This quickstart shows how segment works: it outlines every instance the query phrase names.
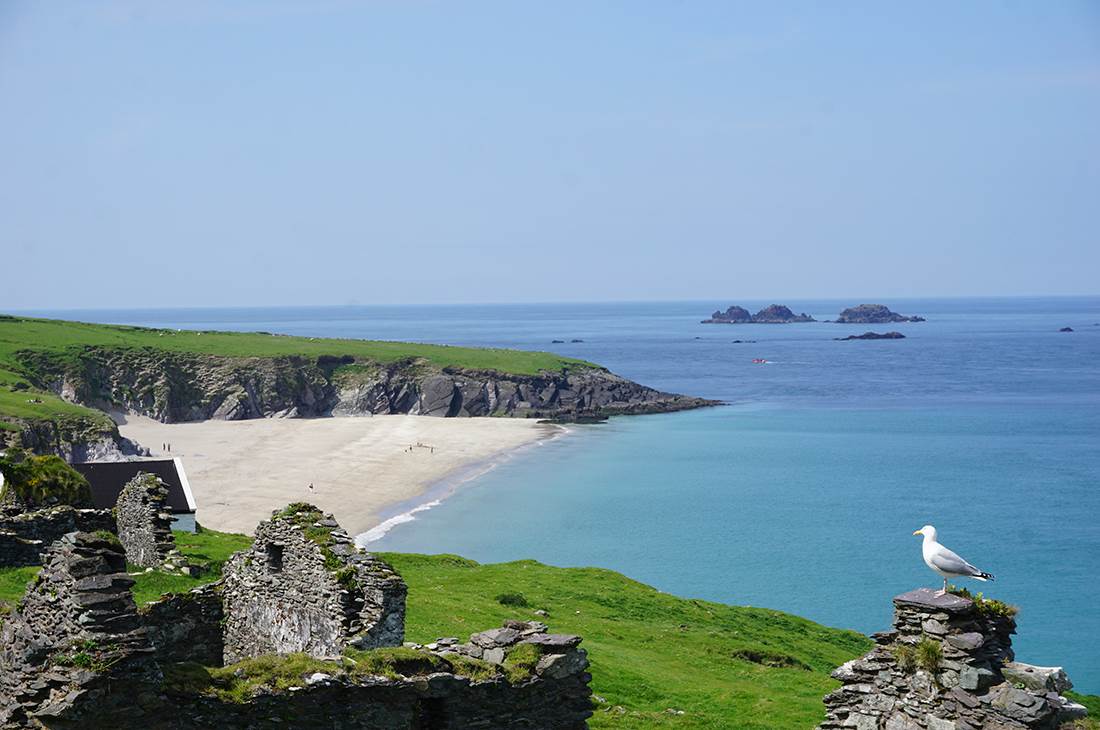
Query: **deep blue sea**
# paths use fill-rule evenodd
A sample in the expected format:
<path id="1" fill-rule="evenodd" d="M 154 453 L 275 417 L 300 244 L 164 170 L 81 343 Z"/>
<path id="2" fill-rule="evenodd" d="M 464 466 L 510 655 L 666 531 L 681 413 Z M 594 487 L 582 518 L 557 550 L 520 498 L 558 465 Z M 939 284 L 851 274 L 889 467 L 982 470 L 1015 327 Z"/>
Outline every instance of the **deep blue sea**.
<path id="1" fill-rule="evenodd" d="M 548 350 L 597 362 L 624 376 L 657 388 L 725 400 L 729 406 L 669 415 L 617 418 L 603 425 L 573 427 L 570 434 L 518 453 L 371 544 L 373 549 L 458 553 L 484 562 L 532 558 L 556 565 L 608 567 L 677 595 L 781 609 L 834 626 L 869 632 L 888 627 L 893 594 L 939 581 L 923 564 L 914 530 L 929 522 L 938 528 L 942 542 L 998 578 L 995 583 L 970 586 L 1021 606 L 1016 650 L 1021 662 L 1064 665 L 1080 691 L 1100 692 L 1100 368 L 1100 297 L 886 301 L 894 311 L 927 316 L 928 322 L 869 326 L 816 323 L 781 325 L 701 325 L 698 320 L 735 302 L 754 310 L 771 302 L 731 301 L 594 304 L 92 311 L 39 313 L 95 321 L 189 328 L 228 329 Z M 786 301 L 793 308 L 826 320 L 857 301 Z M 838 342 L 831 338 L 869 330 L 901 330 L 905 340 Z"/>

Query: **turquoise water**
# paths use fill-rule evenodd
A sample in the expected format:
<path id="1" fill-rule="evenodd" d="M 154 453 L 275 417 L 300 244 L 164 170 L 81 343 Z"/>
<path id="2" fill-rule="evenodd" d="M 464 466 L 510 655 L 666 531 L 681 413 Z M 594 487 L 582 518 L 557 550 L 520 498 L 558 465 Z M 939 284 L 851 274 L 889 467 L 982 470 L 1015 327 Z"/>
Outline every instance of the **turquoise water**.
<path id="1" fill-rule="evenodd" d="M 616 419 L 606 425 L 574 427 L 568 435 L 521 452 L 459 487 L 440 504 L 391 530 L 371 547 L 389 550 L 458 553 L 484 562 L 532 557 L 555 565 L 596 565 L 615 569 L 674 594 L 783 609 L 827 624 L 870 632 L 889 624 L 891 595 L 939 580 L 922 564 L 917 527 L 935 523 L 945 543 L 998 578 L 995 583 L 972 585 L 1021 606 L 1017 654 L 1025 662 L 1064 665 L 1081 691 L 1100 690 L 1100 450 L 1100 298 L 888 301 L 895 311 L 925 315 L 929 322 L 870 327 L 827 324 L 704 326 L 697 321 L 725 302 L 499 306 L 82 312 L 83 319 L 172 326 L 237 329 L 546 349 L 590 359 L 649 386 L 726 400 L 730 406 L 677 414 Z M 882 342 L 834 342 L 835 337 L 868 330 L 902 330 L 908 339 Z M 851 302 L 784 302 L 823 319 Z M 552 338 L 585 342 L 551 346 Z"/>

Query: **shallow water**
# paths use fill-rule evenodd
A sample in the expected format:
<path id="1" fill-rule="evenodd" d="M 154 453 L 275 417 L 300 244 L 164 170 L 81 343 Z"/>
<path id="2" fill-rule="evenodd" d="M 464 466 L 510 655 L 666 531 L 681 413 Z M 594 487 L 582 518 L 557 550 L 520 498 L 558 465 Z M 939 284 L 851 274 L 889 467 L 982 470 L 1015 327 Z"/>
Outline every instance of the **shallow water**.
<path id="1" fill-rule="evenodd" d="M 458 553 L 482 561 L 534 558 L 557 565 L 600 565 L 680 595 L 783 609 L 831 625 L 873 632 L 889 624 L 890 596 L 918 585 L 936 586 L 937 578 L 921 563 L 918 526 L 935 523 L 944 543 L 997 577 L 996 583 L 971 585 L 1022 606 L 1016 649 L 1021 661 L 1064 665 L 1080 691 L 1100 692 L 1100 522 L 1100 303 L 1096 298 L 889 300 L 894 311 L 927 316 L 929 322 L 882 325 L 700 325 L 698 320 L 733 303 L 755 309 L 770 302 L 736 302 L 195 310 L 51 313 L 95 321 L 546 349 L 591 360 L 647 385 L 731 402 L 727 407 L 669 415 L 616 419 L 605 425 L 576 427 L 570 435 L 524 452 L 459 487 L 453 495 L 388 532 L 371 546 L 388 550 Z M 906 340 L 835 342 L 832 338 L 869 330 L 901 330 Z M 823 320 L 851 302 L 784 302 Z M 551 345 L 552 338 L 585 342 Z"/>

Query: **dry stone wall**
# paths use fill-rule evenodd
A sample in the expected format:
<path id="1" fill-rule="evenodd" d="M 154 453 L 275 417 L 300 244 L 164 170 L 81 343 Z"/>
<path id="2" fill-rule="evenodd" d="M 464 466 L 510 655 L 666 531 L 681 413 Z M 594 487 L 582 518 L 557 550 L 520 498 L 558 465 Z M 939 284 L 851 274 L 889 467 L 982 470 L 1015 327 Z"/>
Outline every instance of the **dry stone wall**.
<path id="1" fill-rule="evenodd" d="M 1058 694 L 1071 686 L 1059 668 L 1042 669 L 1014 662 L 1011 637 L 1017 627 L 1013 618 L 984 610 L 967 598 L 921 589 L 894 597 L 895 614 L 892 630 L 873 635 L 878 645 L 865 656 L 842 665 L 832 675 L 844 685 L 824 698 L 828 717 L 819 729 L 892 730 L 1052 730 L 1085 714 L 1085 709 Z M 1032 688 L 1016 680 L 1021 675 L 1034 677 Z"/>
<path id="2" fill-rule="evenodd" d="M 117 541 L 87 533 L 71 533 L 52 545 L 44 565 L 15 612 L 4 622 L 0 637 L 0 727 L 38 726 L 63 727 L 60 719 L 79 705 L 106 703 L 113 693 L 117 700 L 133 702 L 135 697 L 117 697 L 121 686 L 128 682 L 159 682 L 161 677 L 147 632 L 139 618 L 130 589 L 133 582 L 125 572 L 125 556 Z M 134 717 L 142 714 L 138 711 L 127 714 Z M 110 676 L 100 670 L 110 668 Z"/>
<path id="3" fill-rule="evenodd" d="M 128 561 L 134 565 L 144 568 L 160 567 L 176 549 L 171 529 L 171 514 L 167 502 L 168 488 L 156 475 L 145 473 L 140 473 L 124 486 L 119 495 L 115 510 L 119 538 L 125 549 Z"/>
<path id="4" fill-rule="evenodd" d="M 0 510 L 0 567 L 14 567 L 38 565 L 42 564 L 42 553 L 54 542 L 70 532 L 92 532 L 103 530 L 113 532 L 117 529 L 115 520 L 110 510 L 79 509 L 68 506 L 58 506 L 46 509 L 24 512 L 17 508 Z"/>
<path id="5" fill-rule="evenodd" d="M 139 609 L 160 663 L 192 662 L 206 666 L 222 666 L 224 650 L 223 627 L 224 615 L 220 582 L 203 586 L 181 594 L 170 594 Z"/>
<path id="6" fill-rule="evenodd" d="M 112 539 L 75 532 L 52 544 L 39 577 L 0 632 L 0 728 L 114 728 L 118 730 L 248 729 L 291 728 L 310 730 L 461 730 L 476 728 L 499 730 L 583 730 L 591 713 L 588 662 L 577 636 L 550 634 L 543 623 L 508 622 L 501 628 L 472 635 L 466 643 L 447 638 L 418 649 L 422 656 L 439 655 L 432 665 L 444 671 L 402 670 L 396 678 L 351 673 L 347 661 L 324 662 L 332 669 L 303 675 L 290 689 L 262 685 L 245 701 L 223 699 L 192 684 L 206 672 L 196 664 L 219 664 L 223 587 L 213 584 L 180 596 L 169 596 L 140 612 L 134 607 L 122 546 Z M 538 658 L 529 676 L 508 680 L 500 670 L 477 681 L 454 671 L 460 655 L 498 664 L 508 650 L 523 643 L 535 646 Z M 268 525 L 294 526 L 296 533 L 274 528 L 258 530 L 258 543 L 271 536 L 291 540 L 306 529 L 336 530 L 323 525 L 329 518 L 315 520 L 274 519 Z M 374 576 L 384 584 L 400 578 L 387 569 Z M 344 563 L 361 573 L 356 551 Z M 283 562 L 284 570 L 297 570 L 305 562 Z M 367 560 L 367 573 L 380 567 Z"/>
<path id="7" fill-rule="evenodd" d="M 225 610 L 225 661 L 229 663 L 260 654 L 302 652 L 318 657 L 339 655 L 347 645 L 363 649 L 401 645 L 404 638 L 404 618 L 407 589 L 402 579 L 388 564 L 358 548 L 350 536 L 331 518 L 310 505 L 294 505 L 258 525 L 252 547 L 233 556 L 225 565 L 223 595 Z"/>

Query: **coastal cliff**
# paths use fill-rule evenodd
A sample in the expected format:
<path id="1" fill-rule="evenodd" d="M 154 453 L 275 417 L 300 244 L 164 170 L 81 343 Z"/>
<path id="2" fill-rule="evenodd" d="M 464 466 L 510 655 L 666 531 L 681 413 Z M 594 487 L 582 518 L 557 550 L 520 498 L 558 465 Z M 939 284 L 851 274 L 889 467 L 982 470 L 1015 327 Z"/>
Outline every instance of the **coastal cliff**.
<path id="1" fill-rule="evenodd" d="M 408 343 L 290 337 L 271 334 L 165 330 L 0 316 L 0 435 L 38 453 L 55 453 L 71 461 L 121 459 L 140 452 L 140 447 L 122 438 L 107 412 L 144 415 L 163 422 L 397 414 L 455 417 L 499 416 L 574 421 L 598 420 L 612 415 L 659 413 L 716 405 L 716 401 L 662 392 L 622 378 L 593 363 L 542 352 L 454 347 Z"/>
<path id="2" fill-rule="evenodd" d="M 598 368 L 581 368 L 555 373 L 547 372 L 531 375 L 452 367 L 439 367 L 416 358 L 385 364 L 345 356 L 245 358 L 183 353 L 89 347 L 74 357 L 55 357 L 47 353 L 28 355 L 27 361 L 40 376 L 42 385 L 69 402 L 104 410 L 140 414 L 168 423 L 211 419 L 234 420 L 268 417 L 305 417 L 406 414 L 444 417 L 495 416 L 557 418 L 667 412 L 712 405 L 712 401 L 656 391 Z"/>

